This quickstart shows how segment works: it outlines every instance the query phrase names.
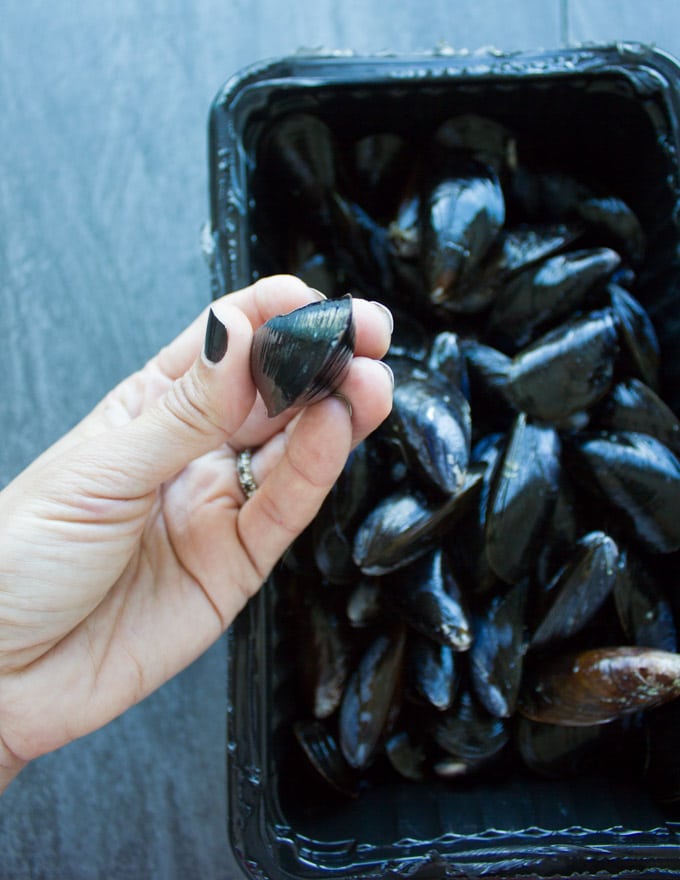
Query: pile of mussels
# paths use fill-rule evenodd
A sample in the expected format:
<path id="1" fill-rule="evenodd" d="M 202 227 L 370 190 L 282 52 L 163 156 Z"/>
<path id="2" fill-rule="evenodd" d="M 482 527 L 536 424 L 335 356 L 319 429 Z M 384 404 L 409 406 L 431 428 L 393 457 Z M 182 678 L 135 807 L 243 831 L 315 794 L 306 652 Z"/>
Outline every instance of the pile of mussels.
<path id="1" fill-rule="evenodd" d="M 289 630 L 299 649 L 300 714 L 294 734 L 313 765 L 335 789 L 352 797 L 388 766 L 405 779 L 460 779 L 522 765 L 549 777 L 608 766 L 644 775 L 662 801 L 680 797 L 676 744 L 680 721 L 680 658 L 678 654 L 671 564 L 680 545 L 680 424 L 659 394 L 659 348 L 652 322 L 635 296 L 636 275 L 645 260 L 646 238 L 637 216 L 621 198 L 558 170 L 526 168 L 511 132 L 494 120 L 465 114 L 441 124 L 424 152 L 395 133 L 376 134 L 342 145 L 320 117 L 296 113 L 282 118 L 262 140 L 257 159 L 259 176 L 279 262 L 270 268 L 292 272 L 335 297 L 350 290 L 388 304 L 395 316 L 395 335 L 388 357 L 396 378 L 393 412 L 379 430 L 356 449 L 314 523 L 289 550 L 277 573 Z"/>

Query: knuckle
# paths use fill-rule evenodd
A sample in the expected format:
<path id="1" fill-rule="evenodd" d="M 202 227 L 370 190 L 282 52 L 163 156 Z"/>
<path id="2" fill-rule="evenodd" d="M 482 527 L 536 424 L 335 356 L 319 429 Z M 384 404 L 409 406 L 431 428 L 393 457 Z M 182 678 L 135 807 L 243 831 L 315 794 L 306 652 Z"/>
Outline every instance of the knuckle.
<path id="1" fill-rule="evenodd" d="M 205 435 L 211 434 L 218 430 L 223 430 L 213 409 L 206 389 L 192 370 L 174 382 L 162 400 L 166 409 L 172 417 L 193 430 Z"/>

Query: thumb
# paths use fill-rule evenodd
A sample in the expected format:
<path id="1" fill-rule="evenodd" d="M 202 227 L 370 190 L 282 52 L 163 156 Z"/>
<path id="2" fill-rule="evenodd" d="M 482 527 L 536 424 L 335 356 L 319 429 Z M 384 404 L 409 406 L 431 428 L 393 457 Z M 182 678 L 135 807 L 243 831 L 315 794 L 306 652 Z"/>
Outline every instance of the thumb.
<path id="1" fill-rule="evenodd" d="M 164 395 L 151 407 L 127 424 L 108 433 L 105 442 L 99 435 L 80 448 L 81 464 L 90 464 L 86 471 L 97 474 L 97 489 L 112 498 L 128 498 L 146 495 L 186 467 L 191 461 L 220 446 L 241 426 L 254 404 L 256 391 L 250 372 L 250 351 L 253 329 L 246 315 L 239 308 L 220 302 L 209 313 L 204 349 L 188 371 L 176 380 Z M 94 459 L 83 463 L 82 455 Z"/>

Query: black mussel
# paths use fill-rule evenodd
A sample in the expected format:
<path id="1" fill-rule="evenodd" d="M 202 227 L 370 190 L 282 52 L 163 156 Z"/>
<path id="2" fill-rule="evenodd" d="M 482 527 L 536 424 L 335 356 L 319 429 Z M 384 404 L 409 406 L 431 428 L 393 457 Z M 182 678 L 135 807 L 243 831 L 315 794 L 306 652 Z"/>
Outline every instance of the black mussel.
<path id="1" fill-rule="evenodd" d="M 521 165 L 512 177 L 512 198 L 516 200 L 529 220 L 543 222 L 547 220 L 562 221 L 577 217 L 597 232 L 599 237 L 609 239 L 605 244 L 611 243 L 636 265 L 643 258 L 646 245 L 644 232 L 636 215 L 623 200 L 612 194 L 596 194 L 585 184 L 566 174 L 558 171 L 533 172 Z"/>
<path id="2" fill-rule="evenodd" d="M 437 643 L 448 645 L 456 651 L 465 651 L 469 649 L 472 639 L 468 613 L 459 588 L 446 556 L 437 548 L 409 564 L 383 577 L 381 582 L 385 604 L 402 617 L 409 626 Z"/>
<path id="3" fill-rule="evenodd" d="M 492 597 L 483 608 L 473 616 L 473 642 L 469 653 L 471 682 L 475 694 L 490 714 L 499 717 L 510 717 L 514 712 L 522 675 L 523 661 L 527 646 L 525 622 L 525 612 L 528 593 L 528 582 L 524 581 L 503 594 Z"/>
<path id="4" fill-rule="evenodd" d="M 304 579 L 292 585 L 295 592 L 293 603 L 297 613 L 300 637 L 297 641 L 297 665 L 299 670 L 301 689 L 310 711 L 316 718 L 323 719 L 333 714 L 340 704 L 348 676 L 352 651 L 348 625 L 344 616 L 336 606 L 337 602 L 333 590 L 321 590 L 314 580 Z"/>
<path id="5" fill-rule="evenodd" d="M 507 392 L 514 405 L 536 419 L 559 423 L 576 413 L 589 407 L 606 394 L 612 382 L 615 360 L 618 351 L 616 327 L 611 311 L 602 309 L 568 321 L 546 334 L 514 357 L 509 370 Z"/>
<path id="6" fill-rule="evenodd" d="M 505 204 L 499 179 L 489 167 L 477 162 L 460 162 L 454 174 L 436 183 L 423 200 L 422 211 L 422 261 L 431 301 L 435 304 L 446 302 L 447 308 L 464 312 L 470 309 L 465 300 L 456 300 L 457 286 L 471 277 L 482 263 L 494 242 L 505 220 Z"/>
<path id="7" fill-rule="evenodd" d="M 506 226 L 499 236 L 501 258 L 494 267 L 496 273 L 500 275 L 500 281 L 504 283 L 510 278 L 561 252 L 574 243 L 582 233 L 582 228 L 576 225 L 556 224 L 519 224 L 515 226 Z"/>
<path id="8" fill-rule="evenodd" d="M 452 708 L 438 716 L 433 726 L 433 735 L 437 744 L 449 754 L 460 760 L 463 765 L 462 773 L 467 769 L 474 768 L 494 757 L 503 749 L 509 739 L 509 732 L 505 721 L 488 713 L 469 690 L 463 689 L 459 694 Z"/>
<path id="9" fill-rule="evenodd" d="M 323 779 L 338 792 L 348 797 L 355 798 L 359 796 L 359 777 L 355 770 L 347 764 L 335 739 L 323 723 L 317 720 L 299 720 L 292 726 L 296 739 L 310 762 Z"/>
<path id="10" fill-rule="evenodd" d="M 331 250 L 335 264 L 341 269 L 353 286 L 365 296 L 369 294 L 376 299 L 383 299 L 385 291 L 390 291 L 397 286 L 388 245 L 388 236 L 386 228 L 377 222 L 358 204 L 335 192 L 332 197 L 330 208 L 333 229 Z"/>
<path id="11" fill-rule="evenodd" d="M 538 585 L 545 588 L 552 581 L 555 574 L 567 561 L 580 534 L 585 531 L 579 517 L 576 496 L 573 486 L 563 467 L 559 490 L 547 532 L 549 538 L 540 549 L 536 561 L 535 575 Z"/>
<path id="12" fill-rule="evenodd" d="M 318 569 L 325 579 L 334 584 L 351 584 L 359 577 L 359 572 L 353 558 L 353 544 L 333 515 L 332 504 L 328 504 L 328 498 L 313 522 L 314 542 L 314 560 Z"/>
<path id="13" fill-rule="evenodd" d="M 567 445 L 570 461 L 570 470 L 585 488 L 598 494 L 610 507 L 618 512 L 619 520 L 628 531 L 648 549 L 654 552 L 671 552 L 680 548 L 680 517 L 678 513 L 678 499 L 680 491 L 680 462 L 665 445 L 648 435 L 631 432 L 620 432 L 610 435 L 578 435 L 571 438 Z"/>
<path id="14" fill-rule="evenodd" d="M 466 366 L 459 335 L 451 331 L 441 331 L 433 338 L 427 358 L 426 364 L 429 371 L 444 376 L 451 385 L 461 389 L 464 394 L 467 386 Z"/>
<path id="15" fill-rule="evenodd" d="M 332 583 L 345 584 L 354 582 L 360 573 L 353 559 L 353 539 L 356 526 L 367 513 L 373 500 L 378 497 L 382 481 L 381 466 L 375 451 L 368 442 L 362 442 L 351 452 L 341 474 L 328 495 L 314 521 L 314 554 L 317 567 L 324 577 Z"/>
<path id="16" fill-rule="evenodd" d="M 390 250 L 395 258 L 412 261 L 417 260 L 421 249 L 420 221 L 422 212 L 420 195 L 415 189 L 410 188 L 403 194 L 395 215 L 388 227 L 388 237 Z"/>
<path id="17" fill-rule="evenodd" d="M 659 377 L 660 347 L 654 327 L 646 311 L 630 292 L 618 285 L 611 283 L 608 287 L 608 293 L 616 319 L 622 345 L 631 369 L 646 384 L 655 391 L 658 387 Z"/>
<path id="18" fill-rule="evenodd" d="M 629 378 L 616 384 L 602 401 L 593 417 L 593 423 L 614 433 L 618 431 L 642 433 L 651 435 L 669 448 L 676 456 L 680 455 L 680 422 L 675 414 L 653 390 L 636 378 Z"/>
<path id="19" fill-rule="evenodd" d="M 412 736 L 405 730 L 401 730 L 389 737 L 385 744 L 385 752 L 393 768 L 404 778 L 414 781 L 422 781 L 426 775 L 426 754 L 422 743 L 415 742 Z"/>
<path id="20" fill-rule="evenodd" d="M 361 628 L 369 626 L 376 622 L 381 614 L 381 591 L 378 581 L 367 578 L 359 581 L 352 590 L 348 598 L 346 611 L 348 621 L 353 628 Z"/>
<path id="21" fill-rule="evenodd" d="M 487 558 L 491 567 L 501 579 L 509 583 L 517 583 L 529 573 L 552 513 L 560 486 L 560 440 L 555 429 L 530 423 L 522 412 L 516 419 L 508 439 L 505 451 L 496 464 L 487 507 L 485 532 Z"/>
<path id="22" fill-rule="evenodd" d="M 628 646 L 620 646 L 586 650 L 578 653 L 559 655 L 535 665 L 524 677 L 518 705 L 519 711 L 534 721 L 571 726 L 602 724 L 635 712 L 657 706 L 680 696 L 680 655 L 651 648 Z"/>
<path id="23" fill-rule="evenodd" d="M 623 549 L 620 555 L 616 582 L 614 588 L 614 597 L 617 613 L 623 630 L 631 644 L 674 652 L 678 649 L 677 632 L 672 606 L 649 569 L 638 555 L 627 549 Z"/>
<path id="24" fill-rule="evenodd" d="M 487 327 L 488 338 L 504 351 L 515 350 L 526 345 L 549 326 L 553 325 L 581 306 L 590 290 L 598 283 L 603 281 L 620 264 L 620 258 L 616 252 L 607 248 L 571 251 L 553 256 L 515 276 L 500 289 L 494 301 Z"/>
<path id="25" fill-rule="evenodd" d="M 618 248 L 620 247 L 633 264 L 639 264 L 644 257 L 646 246 L 646 237 L 638 218 L 629 206 L 621 199 L 615 196 L 592 196 L 580 200 L 578 207 L 579 216 L 590 226 L 594 226 L 611 238 Z"/>
<path id="26" fill-rule="evenodd" d="M 516 143 L 514 135 L 502 124 L 488 117 L 474 114 L 461 114 L 445 121 L 438 128 L 433 136 L 434 159 L 437 163 L 438 153 L 441 162 L 445 163 L 448 156 L 452 153 L 464 153 L 500 172 L 505 168 L 512 168 L 516 163 Z"/>
<path id="27" fill-rule="evenodd" d="M 395 376 L 395 385 L 392 411 L 379 430 L 379 434 L 393 439 L 400 445 L 407 463 L 423 476 L 432 488 L 446 494 L 453 494 L 462 486 L 469 461 L 471 430 L 470 406 L 460 390 L 446 382 L 445 378 L 430 372 L 423 372 L 419 375 L 401 361 L 391 361 Z"/>
<path id="28" fill-rule="evenodd" d="M 403 137 L 393 132 L 379 132 L 363 136 L 353 146 L 353 163 L 357 194 L 356 198 L 375 218 L 386 219 L 391 217 L 396 207 L 396 200 L 401 189 L 403 180 L 408 176 L 412 161 L 411 149 Z"/>
<path id="29" fill-rule="evenodd" d="M 385 734 L 401 682 L 405 641 L 405 633 L 403 626 L 378 635 L 369 646 L 347 684 L 340 709 L 339 722 L 339 736 L 341 749 L 347 761 L 353 768 L 363 769 L 371 763 Z"/>
<path id="30" fill-rule="evenodd" d="M 304 113 L 296 113 L 285 116 L 270 126 L 260 146 L 259 160 L 271 186 L 285 197 L 285 202 L 293 201 L 301 204 L 305 210 L 311 212 L 310 220 L 327 224 L 329 220 L 327 213 L 329 199 L 336 188 L 338 163 L 336 141 L 330 129 L 318 116 Z M 305 211 L 300 211 L 301 222 L 305 217 Z"/>
<path id="31" fill-rule="evenodd" d="M 507 428 L 516 415 L 516 408 L 511 404 L 508 394 L 508 379 L 512 362 L 511 358 L 496 349 L 471 339 L 462 339 L 461 346 L 466 362 L 471 407 L 474 414 L 473 431 L 477 431 L 482 424 L 487 432 Z"/>
<path id="32" fill-rule="evenodd" d="M 505 446 L 505 435 L 497 433 L 484 436 L 474 446 L 471 455 L 471 469 L 482 474 L 481 485 L 470 508 L 447 534 L 442 544 L 452 560 L 453 567 L 465 593 L 486 596 L 502 588 L 500 579 L 489 564 L 485 550 L 485 529 L 487 510 L 492 478 L 496 463 Z"/>
<path id="33" fill-rule="evenodd" d="M 251 371 L 254 382 L 262 397 L 270 418 L 293 406 L 305 406 L 315 402 L 332 393 L 344 379 L 354 352 L 355 335 L 351 297 L 347 296 L 340 299 L 313 303 L 286 314 L 273 317 L 259 328 L 253 336 L 251 352 Z"/>
<path id="34" fill-rule="evenodd" d="M 458 681 L 455 653 L 450 646 L 437 643 L 418 633 L 409 633 L 407 645 L 405 668 L 406 672 L 406 681 L 412 695 L 441 711 L 448 709 L 452 704 Z"/>
<path id="35" fill-rule="evenodd" d="M 549 778 L 567 777 L 593 769 L 602 758 L 600 746 L 609 740 L 609 726 L 593 725 L 576 727 L 535 722 L 520 716 L 514 732 L 514 740 L 523 763 L 533 771 Z"/>
<path id="36" fill-rule="evenodd" d="M 364 574 L 371 575 L 385 574 L 407 565 L 430 550 L 438 538 L 455 524 L 473 504 L 481 485 L 482 474 L 478 471 L 471 471 L 466 476 L 464 484 L 458 493 L 436 507 L 431 506 L 420 494 L 407 487 L 396 492 L 381 501 L 358 527 L 354 540 L 354 560 Z"/>
<path id="37" fill-rule="evenodd" d="M 603 532 L 598 531 L 587 534 L 578 541 L 569 560 L 547 587 L 544 599 L 545 609 L 531 639 L 531 648 L 548 646 L 570 637 L 585 627 L 599 610 L 614 588 L 617 579 L 618 563 L 618 548 L 613 539 Z"/>
<path id="38" fill-rule="evenodd" d="M 478 270 L 458 285 L 455 297 L 450 308 L 447 301 L 440 304 L 441 311 L 454 313 L 464 311 L 473 315 L 483 311 L 495 301 L 504 285 L 518 273 L 557 253 L 577 238 L 580 230 L 562 225 L 556 225 L 538 228 L 522 225 L 515 227 L 502 229 Z M 465 309 L 459 307 L 458 303 L 464 303 Z"/>

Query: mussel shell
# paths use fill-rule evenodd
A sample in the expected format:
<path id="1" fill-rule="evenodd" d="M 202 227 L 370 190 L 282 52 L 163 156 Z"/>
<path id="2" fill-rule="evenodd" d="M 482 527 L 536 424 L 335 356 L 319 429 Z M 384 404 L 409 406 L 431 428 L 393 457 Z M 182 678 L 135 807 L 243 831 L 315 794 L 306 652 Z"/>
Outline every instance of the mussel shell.
<path id="1" fill-rule="evenodd" d="M 352 151 L 354 176 L 356 184 L 356 197 L 373 216 L 380 219 L 388 218 L 393 214 L 403 182 L 408 176 L 412 160 L 411 148 L 403 137 L 393 132 L 380 132 L 363 136 L 354 143 Z"/>
<path id="2" fill-rule="evenodd" d="M 642 306 L 629 292 L 619 285 L 611 283 L 607 286 L 611 304 L 617 319 L 620 339 L 633 372 L 652 389 L 656 390 L 659 384 L 660 348 L 656 332 L 650 318 Z"/>
<path id="3" fill-rule="evenodd" d="M 630 378 L 617 383 L 602 401 L 593 417 L 593 424 L 613 432 L 626 431 L 648 434 L 667 446 L 676 456 L 680 455 L 680 423 L 675 414 L 652 389 L 636 378 Z"/>
<path id="4" fill-rule="evenodd" d="M 348 765 L 343 756 L 336 741 L 324 724 L 317 720 L 310 721 L 301 720 L 294 723 L 293 729 L 296 739 L 310 762 L 320 776 L 333 788 L 338 792 L 348 797 L 355 798 L 359 796 L 359 777 L 355 770 Z"/>
<path id="5" fill-rule="evenodd" d="M 391 362 L 395 376 L 395 385 L 392 411 L 379 430 L 381 435 L 392 438 L 402 447 L 405 459 L 427 482 L 434 489 L 446 494 L 455 493 L 462 485 L 468 465 L 471 439 L 471 425 L 470 406 L 460 390 L 446 382 L 444 377 L 423 370 L 419 373 L 401 361 Z"/>
<path id="6" fill-rule="evenodd" d="M 523 413 L 517 417 L 503 455 L 496 464 L 486 515 L 486 554 L 490 565 L 500 578 L 509 583 L 517 583 L 529 573 L 534 561 L 534 555 L 550 520 L 560 486 L 560 439 L 553 428 L 531 424 Z"/>
<path id="7" fill-rule="evenodd" d="M 446 162 L 446 157 L 455 152 L 467 154 L 475 159 L 500 171 L 507 166 L 512 166 L 515 161 L 515 138 L 511 131 L 500 123 L 488 117 L 475 114 L 460 114 L 445 121 L 438 127 L 433 137 L 434 155 L 435 163 L 439 154 L 442 162 Z"/>
<path id="8" fill-rule="evenodd" d="M 272 181 L 285 192 L 286 199 L 299 202 L 314 212 L 316 217 L 322 216 L 329 196 L 336 187 L 338 159 L 335 139 L 329 127 L 316 115 L 304 113 L 295 113 L 284 116 L 271 125 L 261 144 L 259 160 L 267 170 L 267 179 Z"/>
<path id="9" fill-rule="evenodd" d="M 435 642 L 449 646 L 457 651 L 469 650 L 472 638 L 468 612 L 447 558 L 438 547 L 408 565 L 393 572 L 382 579 L 385 603 L 401 616 L 408 625 Z"/>
<path id="10" fill-rule="evenodd" d="M 483 261 L 494 242 L 505 220 L 505 204 L 499 179 L 489 167 L 471 160 L 458 162 L 455 174 L 437 181 L 424 198 L 422 225 L 422 258 L 431 301 L 435 303 L 446 302 L 447 306 L 464 312 L 470 310 L 466 299 L 456 300 L 456 290 L 458 285 L 473 274 Z"/>
<path id="11" fill-rule="evenodd" d="M 418 493 L 406 487 L 383 499 L 366 518 L 358 528 L 355 535 L 353 557 L 355 562 L 365 575 L 383 575 L 407 565 L 430 550 L 438 538 L 455 524 L 474 504 L 481 487 L 482 473 L 472 469 L 466 474 L 464 484 L 457 493 L 438 505 L 433 507 Z"/>
<path id="12" fill-rule="evenodd" d="M 620 263 L 620 256 L 614 251 L 607 248 L 571 251 L 556 255 L 517 275 L 500 290 L 494 302 L 487 329 L 488 337 L 505 350 L 515 350 L 526 345 L 543 330 L 568 316 L 570 312 L 581 306 L 591 288 L 612 273 Z"/>
<path id="13" fill-rule="evenodd" d="M 529 583 L 525 581 L 511 588 L 507 593 L 493 597 L 484 609 L 473 616 L 473 642 L 469 653 L 471 682 L 476 695 L 489 713 L 497 717 L 510 717 L 514 712 L 521 681 L 524 655 L 527 647 L 527 638 L 525 628 L 525 612 Z"/>
<path id="14" fill-rule="evenodd" d="M 485 761 L 498 754 L 508 742 L 509 732 L 505 721 L 490 714 L 477 701 L 470 691 L 464 689 L 459 694 L 453 707 L 438 717 L 433 728 L 433 736 L 438 745 L 447 752 L 465 762 L 472 762 L 476 765 L 480 762 Z"/>
<path id="15" fill-rule="evenodd" d="M 594 617 L 614 588 L 617 579 L 618 565 L 618 547 L 611 537 L 600 531 L 587 534 L 577 542 L 570 560 L 555 577 L 546 590 L 548 606 L 534 631 L 531 643 L 532 648 L 549 645 L 571 636 L 582 629 Z"/>
<path id="16" fill-rule="evenodd" d="M 638 556 L 625 548 L 620 554 L 617 577 L 614 589 L 614 597 L 617 613 L 624 632 L 632 644 L 674 652 L 678 650 L 677 629 L 671 604 L 649 569 Z"/>
<path id="17" fill-rule="evenodd" d="M 418 633 L 409 633 L 406 655 L 406 678 L 412 694 L 441 711 L 448 709 L 452 704 L 458 683 L 457 664 L 455 653 L 449 645 L 439 644 Z"/>
<path id="18" fill-rule="evenodd" d="M 518 704 L 519 712 L 535 721 L 572 726 L 603 724 L 632 713 L 659 705 L 680 696 L 680 654 L 641 647 L 622 646 L 587 650 L 579 653 L 559 655 L 535 665 L 524 679 Z"/>
<path id="19" fill-rule="evenodd" d="M 338 299 L 309 304 L 285 315 L 274 316 L 254 333 L 251 350 L 251 372 L 253 380 L 263 399 L 269 416 L 274 416 L 293 406 L 307 406 L 331 394 L 343 381 L 354 353 L 355 333 L 352 311 L 352 301 L 349 295 Z"/>
<path id="20" fill-rule="evenodd" d="M 619 520 L 629 532 L 653 552 L 670 552 L 680 548 L 680 520 L 677 503 L 680 491 L 680 461 L 661 443 L 649 435 L 627 432 L 620 432 L 616 434 L 574 437 L 569 442 L 570 470 L 588 490 L 597 492 L 619 515 Z"/>
<path id="21" fill-rule="evenodd" d="M 389 737 L 385 744 L 385 752 L 393 768 L 404 778 L 414 781 L 422 781 L 426 775 L 426 756 L 424 746 L 420 743 L 415 742 L 407 730 L 401 730 Z"/>
<path id="22" fill-rule="evenodd" d="M 405 642 L 405 632 L 402 626 L 377 636 L 369 646 L 348 682 L 340 708 L 339 725 L 340 747 L 345 758 L 352 767 L 362 769 L 370 764 L 384 735 L 401 680 Z"/>
<path id="23" fill-rule="evenodd" d="M 586 409 L 603 397 L 611 385 L 618 348 L 615 321 L 610 311 L 603 310 L 589 313 L 564 323 L 524 349 L 514 357 L 509 372 L 507 389 L 509 397 L 516 407 L 537 419 L 559 424 L 576 412 Z"/>

